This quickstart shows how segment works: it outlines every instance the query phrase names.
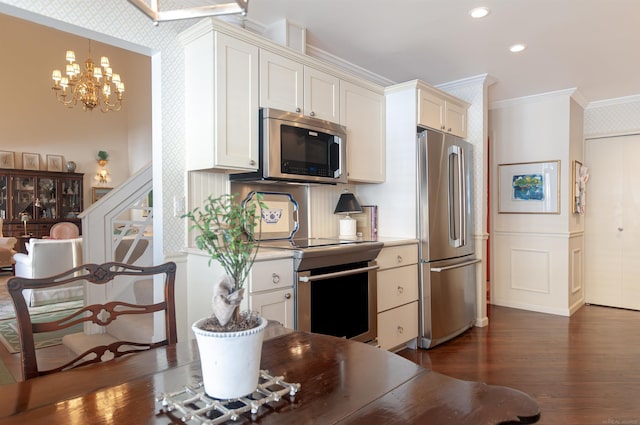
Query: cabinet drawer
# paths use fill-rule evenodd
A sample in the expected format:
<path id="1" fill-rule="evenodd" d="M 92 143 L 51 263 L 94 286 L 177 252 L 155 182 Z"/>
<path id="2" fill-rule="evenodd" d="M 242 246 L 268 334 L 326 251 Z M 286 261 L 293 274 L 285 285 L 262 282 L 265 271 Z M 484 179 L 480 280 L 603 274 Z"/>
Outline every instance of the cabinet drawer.
<path id="1" fill-rule="evenodd" d="M 395 268 L 393 269 L 378 271 L 377 276 L 377 304 L 378 313 L 413 301 L 418 300 L 418 267 L 415 263 L 414 265 Z"/>
<path id="2" fill-rule="evenodd" d="M 281 259 L 279 260 L 255 262 L 251 272 L 249 290 L 252 293 L 262 291 L 271 290 L 293 286 L 293 263 L 292 259 Z"/>
<path id="3" fill-rule="evenodd" d="M 381 348 L 386 350 L 400 345 L 418 337 L 418 301 L 378 314 L 378 342 Z"/>
<path id="4" fill-rule="evenodd" d="M 414 264 L 418 263 L 418 254 L 417 245 L 412 244 L 410 245 L 406 245 L 386 247 L 383 248 L 376 260 L 381 269 L 384 269 Z"/>

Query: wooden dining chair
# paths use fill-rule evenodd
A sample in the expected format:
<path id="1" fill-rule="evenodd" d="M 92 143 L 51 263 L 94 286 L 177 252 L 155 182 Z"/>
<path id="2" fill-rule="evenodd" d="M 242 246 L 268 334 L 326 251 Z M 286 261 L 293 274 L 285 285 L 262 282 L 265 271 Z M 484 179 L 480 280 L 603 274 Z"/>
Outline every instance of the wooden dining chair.
<path id="1" fill-rule="evenodd" d="M 15 308 L 21 348 L 21 363 L 24 380 L 107 360 L 177 342 L 174 293 L 176 266 L 173 261 L 157 266 L 143 267 L 111 262 L 103 264 L 85 264 L 50 277 L 33 279 L 17 277 L 11 278 L 7 283 Z M 71 282 L 82 282 L 86 285 L 96 285 L 109 294 L 107 303 L 85 306 L 47 322 L 32 320 L 22 290 L 57 287 Z M 88 323 L 93 324 L 91 335 L 77 334 L 85 343 L 76 346 L 73 359 L 59 366 L 45 370 L 39 370 L 36 354 L 35 334 L 60 331 L 82 323 L 86 327 Z M 164 335 L 154 336 L 153 325 L 145 327 L 140 319 L 145 316 L 150 324 L 159 312 L 164 312 Z M 161 301 L 153 301 L 159 297 L 153 293 L 163 283 L 163 296 Z M 123 339 L 123 330 L 130 333 Z M 90 346 L 93 341 L 99 341 L 95 346 Z"/>

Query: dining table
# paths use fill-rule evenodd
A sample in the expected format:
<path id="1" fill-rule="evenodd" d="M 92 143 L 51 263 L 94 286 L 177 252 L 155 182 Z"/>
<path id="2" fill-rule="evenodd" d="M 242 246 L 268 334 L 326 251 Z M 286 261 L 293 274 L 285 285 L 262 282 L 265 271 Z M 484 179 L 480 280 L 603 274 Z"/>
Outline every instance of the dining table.
<path id="1" fill-rule="evenodd" d="M 263 343 L 261 368 L 267 373 L 297 387 L 297 393 L 284 395 L 260 406 L 255 413 L 248 411 L 234 417 L 232 424 L 386 424 L 467 424 L 534 423 L 540 418 L 538 403 L 525 393 L 512 388 L 456 379 L 427 369 L 391 352 L 383 350 L 373 345 L 336 337 L 269 326 Z M 184 392 L 185 388 L 198 388 L 202 379 L 196 341 L 190 340 L 79 368 L 0 386 L 0 424 L 48 424 L 209 424 L 221 423 L 219 417 L 185 416 L 183 412 L 163 403 L 163 396 Z"/>

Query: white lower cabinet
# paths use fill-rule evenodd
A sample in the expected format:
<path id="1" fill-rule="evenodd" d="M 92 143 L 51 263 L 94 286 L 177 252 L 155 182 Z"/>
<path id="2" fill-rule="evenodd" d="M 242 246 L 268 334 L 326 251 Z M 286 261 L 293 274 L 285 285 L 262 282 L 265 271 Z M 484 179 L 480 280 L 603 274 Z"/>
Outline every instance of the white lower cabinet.
<path id="1" fill-rule="evenodd" d="M 418 337 L 418 301 L 415 301 L 378 314 L 378 341 L 381 348 L 386 349 L 390 349 L 406 343 L 410 340 Z"/>
<path id="2" fill-rule="evenodd" d="M 282 324 L 284 327 L 294 329 L 294 300 L 293 287 L 284 290 L 251 294 L 250 297 L 250 307 L 252 311 L 257 311 L 261 316 L 270 320 L 274 320 Z"/>
<path id="3" fill-rule="evenodd" d="M 392 349 L 414 340 L 418 337 L 418 300 L 419 296 L 418 285 L 418 262 L 417 246 L 414 242 L 410 244 L 384 247 L 377 259 L 380 268 L 377 274 L 378 333 L 378 345 L 384 349 Z"/>
<path id="4" fill-rule="evenodd" d="M 255 262 L 250 275 L 247 290 L 249 296 L 245 296 L 246 308 L 259 313 L 262 317 L 279 322 L 286 328 L 294 329 L 294 317 L 293 258 L 259 261 Z"/>

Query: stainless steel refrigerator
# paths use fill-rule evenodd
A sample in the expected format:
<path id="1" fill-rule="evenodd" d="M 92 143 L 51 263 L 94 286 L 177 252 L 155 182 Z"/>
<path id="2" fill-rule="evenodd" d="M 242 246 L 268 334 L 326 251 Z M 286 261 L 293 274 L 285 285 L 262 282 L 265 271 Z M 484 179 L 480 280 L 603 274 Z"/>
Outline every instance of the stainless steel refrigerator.
<path id="1" fill-rule="evenodd" d="M 471 190 L 472 186 L 471 162 L 472 156 L 472 145 L 460 138 L 433 130 L 419 129 L 418 138 L 418 221 L 420 272 L 420 332 L 418 344 L 421 348 L 429 348 L 453 338 L 473 326 L 476 314 L 476 268 L 479 261 L 474 256 L 474 250 Z"/>

